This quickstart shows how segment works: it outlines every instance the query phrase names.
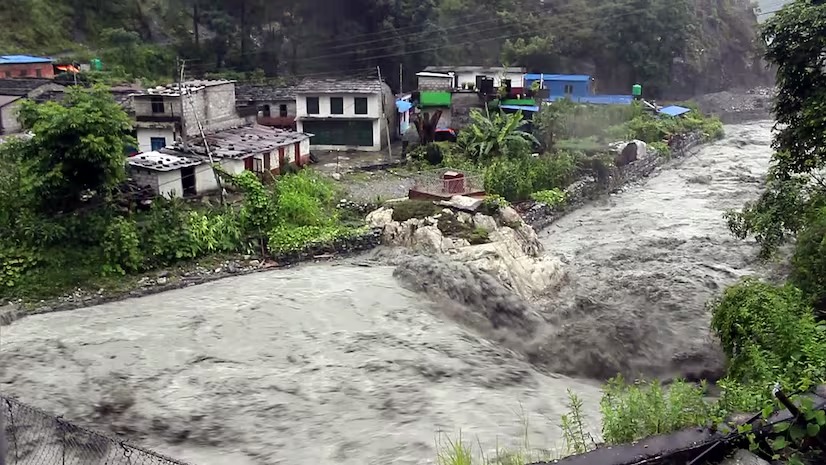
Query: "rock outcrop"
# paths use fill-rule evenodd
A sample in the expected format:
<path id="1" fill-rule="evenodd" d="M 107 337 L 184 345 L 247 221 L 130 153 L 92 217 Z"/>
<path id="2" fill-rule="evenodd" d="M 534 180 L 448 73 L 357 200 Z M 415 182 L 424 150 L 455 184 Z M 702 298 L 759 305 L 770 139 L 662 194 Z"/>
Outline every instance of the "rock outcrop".
<path id="1" fill-rule="evenodd" d="M 434 215 L 423 218 L 413 218 L 401 221 L 393 221 L 393 210 L 391 206 L 381 208 L 367 215 L 367 222 L 371 227 L 382 228 L 382 244 L 390 246 L 405 247 L 419 254 L 434 256 L 470 265 L 495 277 L 506 286 L 524 298 L 535 297 L 553 291 L 566 278 L 561 262 L 556 258 L 542 255 L 543 248 L 534 230 L 524 222 L 516 211 L 509 207 L 500 208 L 498 212 L 491 215 L 458 211 L 446 208 Z M 473 244 L 465 235 L 454 233 L 458 230 L 472 231 L 476 239 Z"/>

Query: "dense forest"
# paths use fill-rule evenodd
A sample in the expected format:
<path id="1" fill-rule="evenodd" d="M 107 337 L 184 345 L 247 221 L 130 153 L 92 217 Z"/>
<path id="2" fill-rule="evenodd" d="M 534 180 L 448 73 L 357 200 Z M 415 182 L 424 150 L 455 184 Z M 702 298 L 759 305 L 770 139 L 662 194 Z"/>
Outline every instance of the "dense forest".
<path id="1" fill-rule="evenodd" d="M 402 80 L 408 88 L 415 72 L 430 64 L 525 65 L 530 71 L 591 73 L 597 77 L 601 92 L 625 92 L 634 81 L 644 83 L 652 94 L 680 97 L 732 87 L 765 84 L 769 77 L 759 58 L 761 50 L 756 33 L 757 18 L 750 0 L 242 0 L 65 0 L 5 0 L 0 16 L 0 52 L 42 53 L 81 60 L 100 55 L 109 70 L 128 78 L 168 78 L 175 74 L 175 57 L 187 58 L 187 71 L 194 76 L 232 72 L 261 77 L 340 75 L 374 75 L 379 65 L 387 81 L 397 87 Z"/>

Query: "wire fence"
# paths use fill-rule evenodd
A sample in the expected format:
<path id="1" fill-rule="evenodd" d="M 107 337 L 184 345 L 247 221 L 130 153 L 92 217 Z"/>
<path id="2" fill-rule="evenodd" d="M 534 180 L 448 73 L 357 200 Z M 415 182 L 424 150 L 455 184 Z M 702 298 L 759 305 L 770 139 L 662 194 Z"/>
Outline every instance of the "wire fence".
<path id="1" fill-rule="evenodd" d="M 17 465 L 189 465 L 184 462 L 172 459 L 163 455 L 87 429 L 6 396 L 0 394 L 0 408 L 2 412 L 0 425 L 4 425 L 5 438 L 0 437 L 0 454 L 5 453 L 5 462 L 0 456 L 0 464 Z"/>
<path id="2" fill-rule="evenodd" d="M 484 179 L 482 175 L 461 170 L 457 170 L 448 168 L 431 170 L 421 172 L 414 176 L 414 185 L 412 189 L 418 192 L 440 196 L 445 196 L 462 195 L 474 193 L 484 192 Z"/>

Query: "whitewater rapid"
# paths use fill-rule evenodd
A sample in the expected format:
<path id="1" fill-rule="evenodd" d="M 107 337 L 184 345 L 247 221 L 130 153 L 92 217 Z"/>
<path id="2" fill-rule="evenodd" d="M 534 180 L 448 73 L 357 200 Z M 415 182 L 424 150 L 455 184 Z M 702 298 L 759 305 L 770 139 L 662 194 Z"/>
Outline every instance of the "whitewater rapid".
<path id="1" fill-rule="evenodd" d="M 531 446 L 550 448 L 560 446 L 559 415 L 564 414 L 567 388 L 583 398 L 591 429 L 598 432 L 599 379 L 615 369 L 667 375 L 713 359 L 704 302 L 742 275 L 758 271 L 752 243 L 736 241 L 727 231 L 721 213 L 757 196 L 769 159 L 770 121 L 727 126 L 727 137 L 636 186 L 566 216 L 540 235 L 548 252 L 566 260 L 571 278 L 561 295 L 547 301 L 525 303 L 550 329 L 529 351 L 499 343 L 445 311 L 447 302 L 402 287 L 389 266 L 364 267 L 352 262 L 304 266 L 243 276 L 165 293 L 73 311 L 30 316 L 0 329 L 0 392 L 104 431 L 122 433 L 136 441 L 196 464 L 415 464 L 436 462 L 435 443 L 441 430 L 454 435 L 461 429 L 464 439 L 488 448 L 523 444 L 527 422 Z M 497 294 L 496 309 L 508 300 Z"/>

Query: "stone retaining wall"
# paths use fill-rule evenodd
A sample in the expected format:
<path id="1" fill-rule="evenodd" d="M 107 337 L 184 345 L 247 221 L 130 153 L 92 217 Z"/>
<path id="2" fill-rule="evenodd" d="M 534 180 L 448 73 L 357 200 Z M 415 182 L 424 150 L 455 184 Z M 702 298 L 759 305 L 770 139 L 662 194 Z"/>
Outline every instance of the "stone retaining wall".
<path id="1" fill-rule="evenodd" d="M 672 149 L 669 156 L 654 154 L 620 167 L 613 167 L 607 183 L 603 184 L 592 178 L 584 179 L 575 182 L 565 190 L 567 201 L 564 207 L 554 209 L 542 203 L 527 203 L 517 207 L 525 222 L 534 228 L 538 232 L 546 228 L 558 219 L 588 202 L 606 194 L 616 192 L 627 184 L 647 177 L 656 169 L 667 164 L 675 159 L 681 159 L 696 153 L 705 141 L 701 134 L 693 133 L 685 136 L 680 144 Z"/>
<path id="2" fill-rule="evenodd" d="M 15 304 L 10 304 L 0 308 L 0 326 L 7 325 L 25 316 L 77 309 L 135 297 L 139 297 L 210 282 L 225 278 L 288 267 L 301 262 L 344 257 L 375 248 L 381 243 L 382 229 L 372 229 L 364 234 L 348 238 L 338 239 L 330 243 L 314 245 L 299 251 L 281 254 L 273 257 L 269 265 L 253 259 L 245 264 L 240 260 L 230 261 L 218 269 L 189 272 L 177 277 L 168 277 L 166 272 L 157 273 L 157 278 L 143 278 L 134 289 L 110 294 L 86 294 L 78 293 L 52 301 L 34 309 L 27 309 Z"/>

